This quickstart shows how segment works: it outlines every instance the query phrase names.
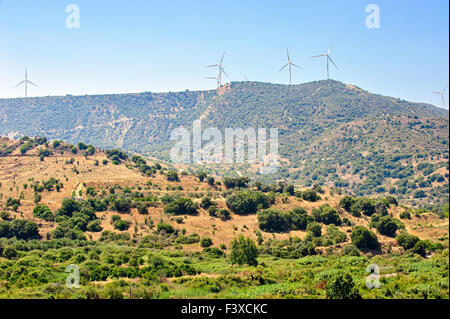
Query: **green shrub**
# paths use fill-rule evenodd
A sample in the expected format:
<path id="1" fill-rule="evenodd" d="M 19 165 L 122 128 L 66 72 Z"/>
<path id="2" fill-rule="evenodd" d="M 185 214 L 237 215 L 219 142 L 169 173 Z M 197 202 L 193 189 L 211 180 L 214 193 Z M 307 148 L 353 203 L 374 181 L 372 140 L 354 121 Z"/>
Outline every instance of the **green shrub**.
<path id="1" fill-rule="evenodd" d="M 319 223 L 315 222 L 310 222 L 307 227 L 307 231 L 313 235 L 315 237 L 320 237 L 322 233 L 322 227 Z"/>
<path id="2" fill-rule="evenodd" d="M 337 273 L 333 275 L 330 279 L 327 280 L 326 285 L 326 294 L 328 299 L 360 299 L 361 297 L 359 292 L 355 284 L 352 276 L 348 273 L 342 271 L 338 271 Z"/>
<path id="3" fill-rule="evenodd" d="M 205 238 L 202 238 L 200 242 L 200 246 L 204 248 L 209 247 L 213 245 L 212 239 L 208 237 L 203 237 Z"/>
<path id="4" fill-rule="evenodd" d="M 256 213 L 258 209 L 265 209 L 269 207 L 269 204 L 266 196 L 262 192 L 250 190 L 245 190 L 243 191 L 239 191 L 233 194 L 229 195 L 226 199 L 226 203 L 228 208 L 235 213 L 241 215 L 245 215 L 252 214 Z"/>
<path id="5" fill-rule="evenodd" d="M 358 226 L 352 231 L 351 236 L 352 243 L 360 250 L 373 249 L 379 249 L 380 247 L 377 236 L 372 232 L 363 226 Z"/>
<path id="6" fill-rule="evenodd" d="M 242 235 L 239 235 L 239 237 L 234 239 L 231 244 L 230 263 L 235 264 L 242 265 L 247 264 L 251 266 L 258 266 L 257 256 L 258 258 L 258 250 L 254 242 L 250 238 L 246 238 Z"/>
<path id="7" fill-rule="evenodd" d="M 34 207 L 33 211 L 33 215 L 34 217 L 48 221 L 53 221 L 54 217 L 51 211 L 47 205 L 38 205 Z"/>
<path id="8" fill-rule="evenodd" d="M 24 220 L 20 219 L 15 219 L 11 221 L 0 220 L 0 238 L 16 238 L 20 240 L 26 240 L 39 239 L 41 238 L 37 224 L 31 221 Z"/>
<path id="9" fill-rule="evenodd" d="M 308 189 L 302 192 L 302 198 L 307 201 L 314 202 L 315 202 L 321 199 L 317 192 L 311 189 Z"/>
<path id="10" fill-rule="evenodd" d="M 119 219 L 121 220 L 117 220 L 114 224 L 114 228 L 120 231 L 124 231 L 129 229 L 130 225 L 130 222 L 125 220 Z"/>
<path id="11" fill-rule="evenodd" d="M 88 223 L 86 229 L 91 232 L 98 232 L 102 231 L 101 222 L 101 221 L 97 219 L 97 220 L 92 221 Z"/>
<path id="12" fill-rule="evenodd" d="M 129 199 L 123 198 L 117 198 L 114 202 L 114 208 L 117 212 L 122 213 L 129 213 L 131 208 L 131 203 Z"/>
<path id="13" fill-rule="evenodd" d="M 319 209 L 314 209 L 313 212 L 313 217 L 314 215 L 316 221 L 324 223 L 326 225 L 333 224 L 337 226 L 341 226 L 342 222 L 337 211 L 329 205 L 327 204 L 322 206 L 321 205 Z"/>
<path id="14" fill-rule="evenodd" d="M 168 181 L 177 181 L 177 182 L 179 181 L 179 177 L 177 172 L 173 170 L 169 170 L 166 174 L 166 177 Z"/>
<path id="15" fill-rule="evenodd" d="M 354 244 L 351 244 L 344 247 L 341 252 L 341 255 L 346 256 L 354 256 L 359 257 L 360 255 L 360 254 L 357 248 Z"/>
<path id="16" fill-rule="evenodd" d="M 404 233 L 399 234 L 396 238 L 397 243 L 406 250 L 410 250 L 410 249 L 414 248 L 415 244 L 420 240 L 419 237 L 412 235 L 408 234 L 404 232 Z"/>
<path id="17" fill-rule="evenodd" d="M 383 216 L 385 217 L 380 218 L 380 220 L 377 224 L 377 229 L 380 234 L 391 237 L 395 237 L 398 226 L 396 222 L 390 217 L 388 216 Z"/>
<path id="18" fill-rule="evenodd" d="M 259 212 L 258 213 L 257 217 L 260 229 L 267 232 L 272 232 L 281 233 L 290 230 L 290 227 L 288 223 L 287 215 L 284 213 L 274 209 L 267 209 Z"/>
<path id="19" fill-rule="evenodd" d="M 162 233 L 163 232 L 167 234 L 171 234 L 175 232 L 175 230 L 169 223 L 161 222 L 157 224 L 157 231 L 158 233 Z"/>
<path id="20" fill-rule="evenodd" d="M 313 217 L 309 216 L 306 210 L 300 207 L 298 207 L 289 212 L 288 212 L 286 216 L 291 229 L 294 230 L 306 230 L 308 224 L 314 221 Z"/>
<path id="21" fill-rule="evenodd" d="M 189 198 L 185 198 L 181 197 L 167 204 L 164 209 L 164 213 L 168 215 L 193 215 L 197 214 L 197 207 L 195 203 Z"/>

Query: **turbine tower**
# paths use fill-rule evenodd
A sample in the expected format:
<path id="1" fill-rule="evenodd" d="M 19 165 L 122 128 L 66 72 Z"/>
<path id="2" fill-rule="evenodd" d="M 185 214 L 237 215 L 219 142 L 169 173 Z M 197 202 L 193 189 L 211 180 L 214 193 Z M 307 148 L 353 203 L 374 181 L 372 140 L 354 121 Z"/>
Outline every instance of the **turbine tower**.
<path id="1" fill-rule="evenodd" d="M 431 92 L 434 94 L 440 95 L 441 97 L 442 104 L 442 108 L 445 108 L 445 96 L 444 98 L 446 87 L 447 89 L 447 85 L 445 85 L 445 86 L 441 92 Z"/>
<path id="2" fill-rule="evenodd" d="M 209 79 L 216 79 L 217 81 L 217 88 L 220 88 L 222 84 L 222 73 L 226 75 L 228 78 L 228 76 L 223 67 L 223 61 L 225 54 L 225 52 L 224 52 L 221 58 L 219 63 L 217 64 L 206 66 L 206 68 L 208 68 L 217 67 L 219 72 L 217 77 L 206 77 Z"/>
<path id="3" fill-rule="evenodd" d="M 286 50 L 288 61 L 279 72 L 279 73 L 284 70 L 288 65 L 289 67 L 289 85 L 293 84 L 292 83 L 292 66 L 296 67 L 300 69 L 302 69 L 301 67 L 295 64 L 291 61 L 288 49 L 287 47 Z"/>
<path id="4" fill-rule="evenodd" d="M 15 86 L 16 88 L 21 85 L 24 84 L 25 88 L 25 98 L 27 98 L 28 83 L 33 85 L 37 87 L 38 87 L 37 85 L 32 82 L 28 80 L 27 75 L 27 69 L 25 66 L 25 80 L 21 82 Z"/>
<path id="5" fill-rule="evenodd" d="M 337 66 L 334 62 L 329 55 L 330 55 L 333 45 L 331 45 L 327 53 L 325 54 L 324 54 L 313 56 L 311 57 L 313 58 L 324 57 L 322 56 L 326 57 L 327 76 L 327 80 L 329 80 L 329 61 L 331 61 L 333 65 L 337 68 Z"/>
<path id="6" fill-rule="evenodd" d="M 217 77 L 204 77 L 207 79 L 213 79 L 217 81 L 217 87 L 220 88 L 221 84 L 220 85 L 219 78 Z"/>

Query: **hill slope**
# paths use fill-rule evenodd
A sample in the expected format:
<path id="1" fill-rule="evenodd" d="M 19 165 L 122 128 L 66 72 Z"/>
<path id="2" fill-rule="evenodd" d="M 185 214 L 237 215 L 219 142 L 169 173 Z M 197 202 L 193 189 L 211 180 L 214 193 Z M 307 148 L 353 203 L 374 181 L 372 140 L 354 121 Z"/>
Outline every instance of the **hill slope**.
<path id="1" fill-rule="evenodd" d="M 337 189 L 315 187 L 315 190 L 294 188 L 282 183 L 271 187 L 239 180 L 241 188 L 236 188 L 227 180 L 185 173 L 176 176 L 173 171 L 137 156 L 129 157 L 116 150 L 102 151 L 82 143 L 75 146 L 59 142 L 49 143 L 45 138 L 14 140 L 0 138 L 0 270 L 0 297 L 9 298 L 209 298 L 327 298 L 325 287 L 332 274 L 345 270 L 358 282 L 357 289 L 364 298 L 448 298 L 448 215 L 448 206 L 445 217 L 431 212 L 414 210 L 397 204 L 394 198 L 351 198 L 339 194 Z M 232 240 L 241 234 L 255 242 L 258 267 L 235 262 L 232 258 Z M 378 264 L 385 279 L 381 289 L 368 289 L 364 286 L 368 264 Z M 64 272 L 68 265 L 76 265 L 80 270 L 80 290 L 64 286 L 68 274 Z M 355 236 L 361 229 L 371 238 Z M 258 206 L 246 205 L 258 201 Z"/>
<path id="2" fill-rule="evenodd" d="M 263 177 L 257 175 L 257 170 L 246 165 L 237 166 L 231 173 L 236 175 L 236 170 L 244 171 L 248 176 L 268 181 L 280 179 L 293 180 L 300 185 L 324 184 L 343 187 L 357 194 L 396 194 L 404 201 L 413 205 L 436 205 L 448 201 L 448 111 L 425 104 L 415 103 L 369 93 L 354 86 L 334 81 L 322 81 L 290 86 L 252 82 L 227 84 L 217 91 L 127 94 L 118 95 L 76 96 L 0 100 L 0 135 L 40 135 L 72 142 L 83 140 L 100 147 L 108 148 L 117 147 L 167 160 L 172 143 L 169 139 L 171 129 L 182 125 L 189 128 L 194 120 L 201 119 L 203 127 L 250 127 L 279 128 L 280 155 L 284 160 L 281 168 L 277 174 Z M 222 174 L 230 174 L 225 166 L 210 166 L 211 171 Z"/>

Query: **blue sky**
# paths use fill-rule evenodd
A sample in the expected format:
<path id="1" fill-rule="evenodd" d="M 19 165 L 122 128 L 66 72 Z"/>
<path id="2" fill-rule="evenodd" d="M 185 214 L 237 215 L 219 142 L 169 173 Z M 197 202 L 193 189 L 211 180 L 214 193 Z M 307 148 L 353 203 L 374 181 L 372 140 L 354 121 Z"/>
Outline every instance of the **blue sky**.
<path id="1" fill-rule="evenodd" d="M 245 76 L 252 81 L 288 83 L 288 72 L 277 73 L 286 62 L 285 49 L 288 45 L 293 62 L 304 68 L 293 72 L 293 83 L 301 83 L 324 79 L 326 75 L 325 59 L 311 59 L 312 55 L 325 53 L 332 42 L 334 47 L 331 55 L 339 69 L 330 68 L 331 78 L 358 86 L 372 92 L 441 106 L 440 97 L 430 93 L 444 88 L 449 76 L 449 13 L 448 1 L 438 0 L 377 0 L 363 1 L 355 0 L 279 1 L 229 0 L 225 1 L 205 0 L 176 1 L 36 0 L 0 0 L 0 97 L 17 97 L 23 95 L 23 88 L 13 88 L 23 79 L 24 67 L 28 66 L 29 79 L 38 84 L 40 88 L 29 88 L 29 96 L 80 94 L 177 91 L 184 90 L 214 89 L 216 83 L 203 77 L 216 75 L 203 66 L 218 62 L 223 51 L 226 51 L 224 65 L 229 77 L 226 81 L 243 81 Z M 368 29 L 365 24 L 367 4 L 378 4 L 380 11 L 380 29 Z M 73 3 L 80 7 L 80 29 L 66 29 L 66 6 Z M 448 106 L 448 90 L 445 101 Z"/>

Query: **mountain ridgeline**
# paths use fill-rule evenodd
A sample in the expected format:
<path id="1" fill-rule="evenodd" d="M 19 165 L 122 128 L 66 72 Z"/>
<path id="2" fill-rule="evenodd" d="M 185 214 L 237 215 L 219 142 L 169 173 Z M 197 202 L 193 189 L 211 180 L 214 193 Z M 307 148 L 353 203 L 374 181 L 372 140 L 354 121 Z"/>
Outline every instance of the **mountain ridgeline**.
<path id="1" fill-rule="evenodd" d="M 228 127 L 279 128 L 279 153 L 282 160 L 278 173 L 268 176 L 258 176 L 258 170 L 246 164 L 233 166 L 233 171 L 223 165 L 210 165 L 203 169 L 223 175 L 231 175 L 243 172 L 250 177 L 266 181 L 282 179 L 293 181 L 299 185 L 306 186 L 326 184 L 330 186 L 343 188 L 355 195 L 392 194 L 410 205 L 433 206 L 448 202 L 448 172 L 449 114 L 447 110 L 421 103 L 413 103 L 394 98 L 373 94 L 354 86 L 331 80 L 290 86 L 255 82 L 234 82 L 223 86 L 218 90 L 170 93 L 152 93 L 50 97 L 20 99 L 0 99 L 0 135 L 14 137 L 39 135 L 52 139 L 60 139 L 72 143 L 83 141 L 102 148 L 118 148 L 167 160 L 173 142 L 169 137 L 172 129 L 182 125 L 187 128 L 191 127 L 194 120 L 201 119 L 203 128 L 218 127 L 221 131 Z"/>

